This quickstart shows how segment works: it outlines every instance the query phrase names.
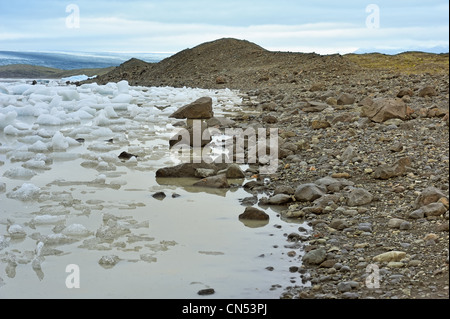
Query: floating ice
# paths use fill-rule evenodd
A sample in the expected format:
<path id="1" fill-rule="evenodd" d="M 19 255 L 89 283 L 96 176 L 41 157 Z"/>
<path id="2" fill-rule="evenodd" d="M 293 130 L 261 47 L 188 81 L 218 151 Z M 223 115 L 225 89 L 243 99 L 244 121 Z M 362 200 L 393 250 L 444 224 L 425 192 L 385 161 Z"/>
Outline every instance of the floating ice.
<path id="1" fill-rule="evenodd" d="M 128 81 L 124 80 L 121 81 L 117 83 L 118 92 L 121 93 L 128 94 L 129 92 L 129 86 Z"/>
<path id="2" fill-rule="evenodd" d="M 5 116 L 5 114 L 0 113 L 0 129 L 4 129 L 5 128 L 14 122 L 17 117 L 18 113 L 14 111 L 12 112 L 8 112 Z"/>
<path id="3" fill-rule="evenodd" d="M 0 182 L 0 193 L 5 192 L 6 190 L 6 183 L 2 182 Z"/>
<path id="4" fill-rule="evenodd" d="M 40 216 L 36 216 L 31 222 L 32 224 L 37 225 L 45 225 L 56 224 L 64 221 L 66 217 L 62 216 L 46 215 L 42 215 Z"/>
<path id="5" fill-rule="evenodd" d="M 70 90 L 62 90 L 58 91 L 58 95 L 60 95 L 63 99 L 63 101 L 69 101 L 80 100 L 80 95 L 76 90 L 72 89 Z"/>
<path id="6" fill-rule="evenodd" d="M 28 147 L 28 151 L 32 152 L 36 152 L 40 153 L 44 152 L 48 152 L 49 148 L 49 145 L 46 143 L 41 142 L 43 141 L 37 141 L 32 145 Z"/>
<path id="7" fill-rule="evenodd" d="M 8 232 L 9 234 L 12 239 L 20 239 L 26 237 L 26 233 L 22 226 L 18 225 L 19 224 L 15 224 L 10 226 L 9 225 Z"/>
<path id="8" fill-rule="evenodd" d="M 40 160 L 30 159 L 30 160 L 26 162 L 23 164 L 22 165 L 24 168 L 33 169 L 47 170 L 51 168 L 50 167 L 49 168 L 44 160 Z"/>
<path id="9" fill-rule="evenodd" d="M 21 167 L 16 167 L 14 168 L 9 169 L 2 175 L 5 177 L 13 179 L 29 179 L 36 175 L 36 172 L 33 171 L 29 169 Z"/>
<path id="10" fill-rule="evenodd" d="M 53 126 L 57 126 L 62 125 L 63 121 L 58 117 L 48 114 L 41 114 L 37 119 L 35 123 L 41 125 Z"/>
<path id="11" fill-rule="evenodd" d="M 127 94 L 119 94 L 119 95 L 115 97 L 112 99 L 111 100 L 112 103 L 130 103 L 132 101 L 133 97 L 131 95 Z"/>
<path id="12" fill-rule="evenodd" d="M 65 150 L 70 147 L 68 142 L 61 132 L 56 132 L 54 136 L 52 138 L 52 146 L 53 150 Z"/>
<path id="13" fill-rule="evenodd" d="M 83 74 L 81 75 L 76 75 L 68 77 L 61 78 L 61 81 L 65 82 L 70 81 L 68 82 L 73 82 L 84 81 L 95 77 L 97 76 L 88 77 L 87 75 Z"/>
<path id="14" fill-rule="evenodd" d="M 40 193 L 40 188 L 32 184 L 26 183 L 24 183 L 21 187 L 15 188 L 14 188 L 12 192 L 8 193 L 7 192 L 7 197 L 13 199 L 15 199 L 23 201 L 32 201 L 38 198 L 38 197 Z"/>
<path id="15" fill-rule="evenodd" d="M 68 226 L 61 232 L 64 234 L 64 235 L 72 237 L 86 237 L 92 234 L 84 225 L 78 224 L 72 224 Z"/>

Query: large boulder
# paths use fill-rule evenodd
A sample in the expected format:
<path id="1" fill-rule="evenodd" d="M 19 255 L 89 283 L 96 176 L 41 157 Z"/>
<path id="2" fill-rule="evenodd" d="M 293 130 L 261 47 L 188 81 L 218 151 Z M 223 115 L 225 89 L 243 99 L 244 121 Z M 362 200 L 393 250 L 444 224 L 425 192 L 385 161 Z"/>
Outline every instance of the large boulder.
<path id="1" fill-rule="evenodd" d="M 212 107 L 212 99 L 209 97 L 203 97 L 189 104 L 182 107 L 173 113 L 170 117 L 178 119 L 211 119 L 214 115 Z"/>
<path id="2" fill-rule="evenodd" d="M 447 196 L 440 190 L 434 187 L 429 187 L 422 191 L 422 192 L 417 198 L 415 202 L 415 207 L 418 208 L 425 206 L 429 204 L 437 202 L 442 198 L 447 198 Z"/>
<path id="3" fill-rule="evenodd" d="M 382 123 L 390 119 L 397 118 L 402 120 L 406 120 L 409 116 L 410 111 L 406 104 L 401 99 L 395 98 L 396 99 L 388 98 L 376 98 L 369 103 L 365 103 L 362 109 L 362 115 L 369 118 L 373 121 L 378 123 Z"/>
<path id="4" fill-rule="evenodd" d="M 347 201 L 347 205 L 352 207 L 357 206 L 361 206 L 366 205 L 372 202 L 373 198 L 372 194 L 366 190 L 362 188 L 353 188 L 348 195 Z"/>
<path id="5" fill-rule="evenodd" d="M 228 188 L 230 187 L 227 180 L 226 175 L 223 174 L 221 175 L 207 177 L 193 184 L 193 186 L 199 187 L 216 188 Z"/>
<path id="6" fill-rule="evenodd" d="M 239 215 L 239 219 L 254 220 L 268 220 L 270 216 L 263 211 L 253 207 L 247 207 L 243 213 Z"/>
<path id="7" fill-rule="evenodd" d="M 404 158 L 400 159 L 393 165 L 383 165 L 377 168 L 374 173 L 374 177 L 375 179 L 379 179 L 386 180 L 391 178 L 400 176 L 405 175 L 407 171 L 407 167 L 411 166 L 411 160 L 408 156 Z"/>
<path id="8" fill-rule="evenodd" d="M 311 202 L 325 195 L 325 190 L 321 187 L 317 185 L 312 183 L 307 183 L 309 184 L 303 184 L 297 187 L 296 191 L 294 195 L 296 200 L 302 202 Z"/>
<path id="9" fill-rule="evenodd" d="M 216 173 L 218 170 L 226 168 L 227 164 L 220 164 L 214 165 L 216 164 L 200 163 L 186 163 L 171 167 L 167 167 L 156 170 L 156 177 L 159 178 L 169 177 L 173 178 L 190 177 L 197 177 L 198 172 L 196 171 L 199 169 L 207 169 L 214 170 Z"/>

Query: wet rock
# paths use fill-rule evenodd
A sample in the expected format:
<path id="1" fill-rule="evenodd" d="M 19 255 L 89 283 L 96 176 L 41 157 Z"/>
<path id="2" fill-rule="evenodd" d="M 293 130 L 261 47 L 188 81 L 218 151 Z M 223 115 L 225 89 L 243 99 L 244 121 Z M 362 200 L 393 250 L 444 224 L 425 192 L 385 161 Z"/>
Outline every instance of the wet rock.
<path id="1" fill-rule="evenodd" d="M 226 177 L 232 179 L 240 179 L 245 178 L 245 175 L 241 168 L 236 164 L 231 164 L 226 171 Z"/>
<path id="2" fill-rule="evenodd" d="M 152 197 L 158 200 L 162 200 L 166 198 L 166 194 L 163 192 L 158 192 L 154 194 L 153 193 Z"/>
<path id="3" fill-rule="evenodd" d="M 400 99 L 376 98 L 378 99 L 374 99 L 370 105 L 363 106 L 362 112 L 363 111 L 362 115 L 369 118 L 374 122 L 381 123 L 393 118 L 398 118 L 404 120 L 408 119 L 408 109 L 405 103 Z"/>
<path id="4" fill-rule="evenodd" d="M 292 201 L 292 199 L 290 195 L 282 194 L 278 194 L 269 198 L 268 203 L 268 204 L 273 205 L 284 205 Z"/>
<path id="5" fill-rule="evenodd" d="M 391 178 L 405 175 L 407 171 L 407 168 L 411 166 L 411 161 L 409 157 L 406 157 L 399 160 L 393 165 L 383 165 L 377 168 L 374 172 L 373 177 L 376 179 L 381 179 L 386 180 Z"/>
<path id="6" fill-rule="evenodd" d="M 315 249 L 308 252 L 303 256 L 302 261 L 307 264 L 315 265 L 319 265 L 323 262 L 325 261 L 327 252 L 325 248 L 317 248 L 319 249 Z"/>
<path id="7" fill-rule="evenodd" d="M 220 169 L 224 169 L 227 167 L 223 165 L 217 165 L 205 163 L 186 163 L 171 167 L 162 168 L 156 171 L 156 177 L 171 177 L 175 178 L 186 177 L 196 177 L 196 173 L 197 169 L 210 169 L 216 172 Z"/>
<path id="8" fill-rule="evenodd" d="M 390 251 L 373 257 L 373 261 L 378 262 L 389 262 L 394 261 L 398 262 L 402 260 L 402 259 L 406 257 L 406 253 L 401 251 Z"/>
<path id="9" fill-rule="evenodd" d="M 119 154 L 118 158 L 124 160 L 128 160 L 132 158 L 132 157 L 136 157 L 137 158 L 138 156 L 134 154 L 129 153 L 125 151 Z"/>
<path id="10" fill-rule="evenodd" d="M 353 188 L 348 195 L 347 201 L 347 205 L 352 207 L 357 206 L 361 206 L 366 205 L 372 202 L 373 198 L 372 194 L 366 190 L 362 188 Z"/>
<path id="11" fill-rule="evenodd" d="M 216 188 L 229 188 L 230 186 L 227 179 L 226 175 L 223 174 L 221 175 L 207 177 L 193 184 L 193 186 L 199 187 Z"/>
<path id="12" fill-rule="evenodd" d="M 202 178 L 211 177 L 209 176 L 214 176 L 216 173 L 217 172 L 213 169 L 199 168 L 195 170 L 195 177 Z"/>
<path id="13" fill-rule="evenodd" d="M 269 215 L 267 214 L 263 211 L 253 207 L 247 207 L 243 213 L 239 215 L 239 219 L 254 220 L 269 220 Z"/>
<path id="14" fill-rule="evenodd" d="M 203 97 L 189 104 L 182 107 L 169 116 L 170 118 L 183 119 L 211 119 L 214 115 L 212 107 L 212 99 L 209 97 Z"/>
<path id="15" fill-rule="evenodd" d="M 203 295 L 201 296 L 208 295 L 213 295 L 215 292 L 215 290 L 211 288 L 207 288 L 209 289 L 203 289 L 199 291 L 198 290 L 198 295 Z"/>
<path id="16" fill-rule="evenodd" d="M 437 202 L 442 198 L 447 198 L 447 196 L 438 189 L 434 187 L 429 187 L 422 191 L 422 192 L 418 197 L 415 202 L 415 207 L 418 208 L 427 205 L 431 203 Z"/>
<path id="17" fill-rule="evenodd" d="M 118 256 L 114 255 L 108 255 L 106 256 L 102 256 L 98 263 L 103 267 L 106 268 L 111 268 L 115 266 L 120 260 L 120 259 Z"/>

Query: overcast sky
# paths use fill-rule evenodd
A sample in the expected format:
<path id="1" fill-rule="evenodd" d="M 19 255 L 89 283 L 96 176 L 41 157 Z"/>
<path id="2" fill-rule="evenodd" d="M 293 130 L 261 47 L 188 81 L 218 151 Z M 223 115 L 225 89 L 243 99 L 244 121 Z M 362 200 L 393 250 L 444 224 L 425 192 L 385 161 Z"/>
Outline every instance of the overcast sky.
<path id="1" fill-rule="evenodd" d="M 231 37 L 248 40 L 270 50 L 306 52 L 315 52 L 323 54 L 354 52 L 359 49 L 373 51 L 400 50 L 427 50 L 437 46 L 449 48 L 449 2 L 440 0 L 419 1 L 415 0 L 321 1 L 276 0 L 153 0 L 149 1 L 73 0 L 0 0 L 0 50 L 107 52 L 175 52 L 223 37 Z"/>

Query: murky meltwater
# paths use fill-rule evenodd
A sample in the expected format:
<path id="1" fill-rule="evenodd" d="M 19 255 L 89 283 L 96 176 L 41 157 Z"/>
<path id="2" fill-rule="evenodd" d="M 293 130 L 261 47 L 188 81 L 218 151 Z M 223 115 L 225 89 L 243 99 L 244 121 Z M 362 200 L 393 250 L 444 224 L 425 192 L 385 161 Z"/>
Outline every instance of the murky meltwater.
<path id="1" fill-rule="evenodd" d="M 5 189 L 0 194 L 0 298 L 197 298 L 199 289 L 214 288 L 213 298 L 279 298 L 281 291 L 273 286 L 301 284 L 298 275 L 289 272 L 289 266 L 300 266 L 300 259 L 286 256 L 286 234 L 297 232 L 298 224 L 286 223 L 278 217 L 277 212 L 269 208 L 270 221 L 263 224 L 245 224 L 237 218 L 245 209 L 238 200 L 252 195 L 240 187 L 244 180 L 230 180 L 235 186 L 229 189 L 208 189 L 191 186 L 196 179 L 155 179 L 156 169 L 178 164 L 177 158 L 170 155 L 168 141 L 174 133 L 173 120 L 167 117 L 173 110 L 202 96 L 214 97 L 214 112 L 225 115 L 240 104 L 238 92 L 163 88 L 134 88 L 123 85 L 65 87 L 50 84 L 33 87 L 25 83 L 6 83 L 0 96 L 0 121 L 3 131 L 0 135 L 0 180 Z M 136 155 L 129 160 L 122 160 L 117 157 L 123 150 Z M 165 193 L 163 197 L 152 197 L 159 192 Z M 72 271 L 69 265 L 75 265 L 79 271 Z"/>

